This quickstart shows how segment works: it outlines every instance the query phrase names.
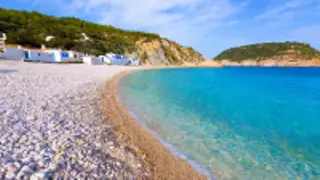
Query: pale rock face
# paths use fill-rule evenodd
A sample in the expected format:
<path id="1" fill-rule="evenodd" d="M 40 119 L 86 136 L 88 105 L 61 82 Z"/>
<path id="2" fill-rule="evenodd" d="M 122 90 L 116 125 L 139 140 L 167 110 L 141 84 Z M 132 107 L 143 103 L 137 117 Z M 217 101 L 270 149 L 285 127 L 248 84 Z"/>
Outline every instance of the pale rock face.
<path id="1" fill-rule="evenodd" d="M 186 63 L 199 63 L 205 61 L 206 59 L 204 56 L 193 50 L 189 48 L 184 47 L 174 42 L 164 39 L 160 40 L 153 40 L 149 42 L 141 41 L 140 41 L 136 43 L 138 48 L 138 54 L 142 55 L 144 51 L 145 52 L 146 52 L 148 56 L 147 62 L 144 64 L 153 65 L 180 65 Z M 129 57 L 133 55 L 127 54 Z"/>
<path id="2" fill-rule="evenodd" d="M 82 33 L 82 35 L 85 41 L 86 39 L 86 41 L 89 40 L 91 39 L 85 34 L 87 33 Z"/>
<path id="3" fill-rule="evenodd" d="M 46 42 L 50 41 L 55 37 L 53 36 L 46 36 L 45 39 Z"/>
<path id="4" fill-rule="evenodd" d="M 165 55 L 163 48 L 160 47 L 158 50 L 159 57 L 161 61 L 162 64 L 169 64 L 169 63 L 166 58 Z"/>
<path id="5" fill-rule="evenodd" d="M 222 65 L 227 66 L 240 66 L 241 64 L 237 62 L 225 60 L 222 60 L 221 63 Z"/>

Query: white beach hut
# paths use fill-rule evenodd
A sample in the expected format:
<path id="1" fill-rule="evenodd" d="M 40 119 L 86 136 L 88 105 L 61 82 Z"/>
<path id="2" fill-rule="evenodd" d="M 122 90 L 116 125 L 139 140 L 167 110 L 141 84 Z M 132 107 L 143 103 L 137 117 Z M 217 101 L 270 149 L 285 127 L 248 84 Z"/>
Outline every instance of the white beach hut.
<path id="1" fill-rule="evenodd" d="M 100 57 L 99 55 L 99 60 L 100 60 L 102 64 L 111 64 L 110 60 L 108 56 L 105 56 L 101 55 Z"/>
<path id="2" fill-rule="evenodd" d="M 111 66 L 112 65 L 126 65 L 130 64 L 130 62 L 129 58 L 123 55 L 113 54 L 107 54 L 108 59 L 109 58 Z"/>
<path id="3" fill-rule="evenodd" d="M 0 33 L 0 50 L 4 50 L 5 46 L 6 34 L 1 32 Z"/>
<path id="4" fill-rule="evenodd" d="M 55 62 L 80 62 L 82 57 L 85 55 L 83 54 L 78 52 L 72 51 L 66 51 L 54 49 L 45 49 L 44 51 L 51 54 L 53 57 Z"/>
<path id="5" fill-rule="evenodd" d="M 7 47 L 6 46 L 0 54 L 1 59 L 12 60 L 17 60 L 21 61 L 24 60 L 24 50 L 19 48 Z"/>
<path id="6" fill-rule="evenodd" d="M 84 63 L 90 65 L 98 65 L 102 64 L 102 63 L 98 57 L 90 56 L 86 56 L 82 57 L 83 64 Z"/>
<path id="7" fill-rule="evenodd" d="M 54 56 L 51 56 L 53 55 L 47 52 L 41 51 L 43 50 L 33 49 L 26 49 L 23 51 L 24 55 L 24 59 L 25 61 L 42 62 L 51 63 L 55 62 Z"/>
<path id="8" fill-rule="evenodd" d="M 134 66 L 139 66 L 139 62 L 141 62 L 137 59 L 129 59 L 129 63 L 130 61 L 129 65 Z"/>

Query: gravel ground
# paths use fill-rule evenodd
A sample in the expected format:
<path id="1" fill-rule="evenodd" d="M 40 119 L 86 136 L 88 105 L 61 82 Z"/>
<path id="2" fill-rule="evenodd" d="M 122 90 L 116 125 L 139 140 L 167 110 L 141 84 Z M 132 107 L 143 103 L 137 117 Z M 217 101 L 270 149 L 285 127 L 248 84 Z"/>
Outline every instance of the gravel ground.
<path id="1" fill-rule="evenodd" d="M 136 179 L 143 172 L 140 160 L 115 140 L 113 129 L 104 122 L 105 117 L 101 110 L 100 91 L 106 79 L 111 78 L 116 73 L 133 68 L 126 67 L 90 66 L 81 64 L 75 65 L 37 64 L 8 61 L 0 61 L 0 179 Z"/>

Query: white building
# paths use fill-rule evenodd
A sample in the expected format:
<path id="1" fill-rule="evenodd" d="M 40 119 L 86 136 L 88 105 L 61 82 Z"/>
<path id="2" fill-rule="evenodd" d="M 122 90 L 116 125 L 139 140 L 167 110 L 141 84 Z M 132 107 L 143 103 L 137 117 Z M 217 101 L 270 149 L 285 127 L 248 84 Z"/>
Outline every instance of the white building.
<path id="1" fill-rule="evenodd" d="M 41 49 L 24 49 L 20 47 L 22 46 L 14 47 L 6 47 L 5 44 L 6 36 L 5 34 L 0 32 L 0 58 L 10 60 L 26 60 L 30 61 L 51 62 L 79 62 L 83 60 L 81 58 L 85 55 L 82 53 L 71 51 L 65 51 L 53 49 L 46 49 L 44 45 L 43 44 Z M 48 36 L 48 38 L 53 38 L 53 36 Z"/>
<path id="2" fill-rule="evenodd" d="M 38 62 L 78 62 L 82 61 L 81 57 L 84 56 L 82 53 L 80 53 L 72 51 L 65 51 L 53 49 L 29 50 L 25 49 L 27 50 L 24 50 L 24 60 L 26 60 Z"/>
<path id="3" fill-rule="evenodd" d="M 111 65 L 126 65 L 130 64 L 130 61 L 128 57 L 122 55 L 114 54 L 107 54 L 107 56 L 109 60 Z"/>
<path id="4" fill-rule="evenodd" d="M 137 59 L 129 59 L 130 62 L 129 65 L 134 66 L 139 66 L 140 61 Z"/>
<path id="5" fill-rule="evenodd" d="M 39 62 L 44 62 L 51 63 L 55 62 L 55 58 L 50 53 L 35 49 L 30 50 L 26 49 L 24 51 L 24 60 L 28 61 Z"/>
<path id="6" fill-rule="evenodd" d="M 81 58 L 85 55 L 82 53 L 71 51 L 65 51 L 53 49 L 46 49 L 43 51 L 49 53 L 54 57 L 54 61 L 57 62 L 77 62 L 81 61 Z"/>
<path id="7" fill-rule="evenodd" d="M 71 51 L 64 51 L 52 49 L 24 49 L 19 46 L 17 48 L 13 47 L 8 47 L 4 48 L 4 52 L 0 53 L 0 57 L 4 59 L 11 60 L 22 60 L 38 62 L 51 62 L 49 63 L 56 62 L 79 62 L 83 60 L 81 59 L 84 55 L 82 53 Z"/>
<path id="8" fill-rule="evenodd" d="M 0 33 L 0 50 L 4 50 L 5 46 L 6 34 L 1 32 Z"/>
<path id="9" fill-rule="evenodd" d="M 99 55 L 99 60 L 100 60 L 102 64 L 111 64 L 110 59 L 108 56 L 105 56 L 101 55 L 100 57 Z"/>
<path id="10" fill-rule="evenodd" d="M 14 60 L 24 60 L 25 54 L 24 55 L 24 50 L 20 47 L 16 48 L 10 47 L 5 47 L 4 49 L 3 47 L 3 52 L 0 52 L 0 57 L 1 59 Z"/>
<path id="11" fill-rule="evenodd" d="M 12 60 L 24 61 L 24 60 L 28 61 L 45 62 L 54 62 L 54 58 L 48 53 L 40 51 L 41 50 L 23 49 L 19 46 L 17 48 L 11 47 L 7 47 L 5 48 L 3 53 L 0 53 L 0 55 L 3 59 Z"/>
<path id="12" fill-rule="evenodd" d="M 139 61 L 138 59 L 128 58 L 127 56 L 115 54 L 109 53 L 106 56 L 106 57 L 109 61 L 111 65 L 130 65 L 137 66 L 139 65 Z"/>
<path id="13" fill-rule="evenodd" d="M 98 65 L 102 64 L 101 60 L 97 57 L 91 56 L 86 56 L 82 57 L 83 64 L 84 63 L 90 65 Z"/>

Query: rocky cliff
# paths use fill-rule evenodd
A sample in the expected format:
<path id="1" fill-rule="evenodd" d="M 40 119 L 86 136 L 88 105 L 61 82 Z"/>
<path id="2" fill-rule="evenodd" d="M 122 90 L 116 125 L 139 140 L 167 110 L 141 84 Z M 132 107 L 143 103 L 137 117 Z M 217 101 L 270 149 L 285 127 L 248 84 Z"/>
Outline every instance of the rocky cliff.
<path id="1" fill-rule="evenodd" d="M 133 53 L 129 53 L 129 57 L 131 55 L 138 54 L 142 64 L 158 66 L 161 65 L 183 65 L 191 63 L 197 65 L 207 59 L 202 55 L 190 47 L 186 47 L 182 46 L 175 42 L 163 38 L 161 39 L 154 39 L 150 41 L 146 41 L 142 40 L 136 42 L 137 50 Z"/>

